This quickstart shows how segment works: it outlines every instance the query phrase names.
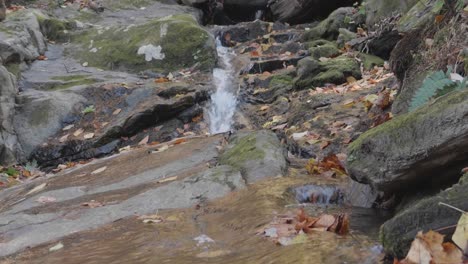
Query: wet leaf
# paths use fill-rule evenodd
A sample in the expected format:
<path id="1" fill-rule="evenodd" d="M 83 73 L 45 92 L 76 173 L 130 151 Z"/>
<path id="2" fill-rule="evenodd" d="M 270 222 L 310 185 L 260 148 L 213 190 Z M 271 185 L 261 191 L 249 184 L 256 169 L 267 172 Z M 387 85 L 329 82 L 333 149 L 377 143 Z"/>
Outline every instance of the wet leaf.
<path id="1" fill-rule="evenodd" d="M 47 183 L 42 183 L 44 184 L 41 184 L 37 186 L 31 190 L 27 193 L 26 194 L 26 195 L 30 195 L 31 194 L 36 193 L 44 189 L 47 185 Z"/>
<path id="2" fill-rule="evenodd" d="M 51 252 L 59 250 L 65 247 L 64 246 L 60 241 L 59 243 L 54 246 L 50 248 L 49 247 L 49 252 Z"/>
<path id="3" fill-rule="evenodd" d="M 108 168 L 105 166 L 103 167 L 102 167 L 93 171 L 93 172 L 90 173 L 93 175 L 98 174 L 103 172 Z"/>

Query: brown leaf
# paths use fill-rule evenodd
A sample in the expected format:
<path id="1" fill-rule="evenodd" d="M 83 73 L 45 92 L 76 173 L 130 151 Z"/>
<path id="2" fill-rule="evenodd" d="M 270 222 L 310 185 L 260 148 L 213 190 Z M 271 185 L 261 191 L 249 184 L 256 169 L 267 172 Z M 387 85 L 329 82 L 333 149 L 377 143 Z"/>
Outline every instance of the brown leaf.
<path id="1" fill-rule="evenodd" d="M 330 141 L 323 141 L 320 146 L 320 147 L 322 150 L 329 146 L 331 143 Z"/>
<path id="2" fill-rule="evenodd" d="M 117 115 L 123 110 L 120 108 L 117 109 L 111 114 L 116 115 Z"/>
<path id="3" fill-rule="evenodd" d="M 188 141 L 184 138 L 179 138 L 181 139 L 176 139 L 173 144 L 174 145 L 178 145 L 186 142 Z"/>
<path id="4" fill-rule="evenodd" d="M 165 77 L 161 77 L 156 79 L 153 81 L 156 83 L 165 83 L 171 81 L 167 78 Z"/>
<path id="5" fill-rule="evenodd" d="M 323 214 L 325 215 L 321 215 L 320 217 L 313 225 L 314 228 L 329 228 L 334 224 L 336 219 L 335 216 L 327 214 Z"/>
<path id="6" fill-rule="evenodd" d="M 149 135 L 148 135 L 142 139 L 138 144 L 139 145 L 146 145 L 148 143 L 149 139 Z"/>
<path id="7" fill-rule="evenodd" d="M 45 61 L 49 59 L 44 55 L 41 55 L 37 57 L 37 60 Z"/>

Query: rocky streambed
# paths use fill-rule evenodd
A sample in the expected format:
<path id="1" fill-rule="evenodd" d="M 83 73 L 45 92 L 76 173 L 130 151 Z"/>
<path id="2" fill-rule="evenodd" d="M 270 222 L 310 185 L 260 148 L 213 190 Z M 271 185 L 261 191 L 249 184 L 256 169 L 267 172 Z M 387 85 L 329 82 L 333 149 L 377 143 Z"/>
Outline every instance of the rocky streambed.
<path id="1" fill-rule="evenodd" d="M 466 29 L 466 16 L 449 13 L 436 30 L 428 21 L 445 10 L 438 1 L 424 1 L 425 8 L 416 2 L 395 7 L 384 1 L 371 1 L 365 5 L 346 7 L 346 3 L 328 3 L 320 14 L 312 13 L 310 3 L 299 10 L 295 4 L 278 1 L 272 5 L 258 1 L 227 1 L 213 9 L 210 1 L 103 1 L 101 13 L 82 1 L 68 1 L 58 4 L 35 1 L 24 8 L 9 9 L 7 19 L 0 23 L 0 119 L 0 262 L 5 263 L 166 263 L 298 263 L 375 263 L 384 261 L 386 255 L 404 257 L 417 231 L 441 230 L 450 236 L 460 214 L 434 205 L 441 201 L 467 211 L 466 182 L 461 172 L 468 165 L 466 131 L 467 89 L 451 86 L 417 109 L 413 105 L 426 77 L 447 64 L 458 66 L 449 78 L 463 78 L 466 67 L 459 58 L 452 63 L 449 50 L 463 50 L 467 40 L 457 33 Z M 342 235 L 319 228 L 290 238 L 281 237 L 283 233 L 296 233 L 294 225 L 271 226 L 285 218 L 287 224 L 295 220 L 301 207 L 312 217 L 333 216 L 349 219 L 349 234 Z M 420 78 L 413 78 L 434 54 L 440 54 Z M 389 18 L 375 10 L 380 8 L 401 14 Z M 418 60 L 406 54 L 415 51 L 422 53 L 422 59 Z M 428 47 L 427 38 L 435 42 Z M 449 42 L 437 41 L 449 37 Z"/>

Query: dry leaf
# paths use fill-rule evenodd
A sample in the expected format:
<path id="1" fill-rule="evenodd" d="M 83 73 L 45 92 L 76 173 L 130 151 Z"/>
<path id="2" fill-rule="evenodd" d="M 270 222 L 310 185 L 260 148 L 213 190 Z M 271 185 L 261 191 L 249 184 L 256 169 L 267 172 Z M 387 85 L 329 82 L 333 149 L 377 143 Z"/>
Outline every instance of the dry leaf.
<path id="1" fill-rule="evenodd" d="M 41 184 L 37 186 L 31 190 L 27 193 L 25 194 L 28 195 L 39 192 L 40 191 L 43 189 L 47 186 L 47 183 L 42 183 L 44 184 Z"/>
<path id="2" fill-rule="evenodd" d="M 179 138 L 181 139 L 176 139 L 173 143 L 173 145 L 178 145 L 186 142 L 188 141 L 184 138 Z"/>
<path id="3" fill-rule="evenodd" d="M 85 131 L 81 128 L 77 130 L 73 133 L 74 136 L 77 137 L 83 133 Z"/>
<path id="4" fill-rule="evenodd" d="M 111 114 L 116 115 L 117 115 L 123 110 L 120 108 L 117 109 Z"/>
<path id="5" fill-rule="evenodd" d="M 169 79 L 164 77 L 162 77 L 155 79 L 154 82 L 157 83 L 165 83 L 170 81 Z"/>
<path id="6" fill-rule="evenodd" d="M 453 242 L 464 251 L 464 253 L 468 255 L 468 213 L 463 213 L 461 217 L 458 222 L 456 229 L 452 237 Z"/>
<path id="7" fill-rule="evenodd" d="M 462 254 L 460 250 L 454 246 L 451 246 L 450 243 L 443 243 L 443 235 L 433 231 L 429 231 L 424 234 L 421 232 L 418 233 L 415 239 L 412 243 L 409 251 L 407 257 L 400 263 L 405 264 L 416 263 L 421 264 L 444 263 L 450 263 L 455 264 L 462 263 Z"/>
<path id="8" fill-rule="evenodd" d="M 329 146 L 331 143 L 330 141 L 323 141 L 320 146 L 320 147 L 322 150 Z"/>
<path id="9" fill-rule="evenodd" d="M 72 129 L 74 127 L 73 123 L 72 125 L 69 125 L 63 128 L 62 130 L 65 131 Z"/>
<path id="10" fill-rule="evenodd" d="M 88 133 L 84 135 L 84 139 L 90 139 L 94 137 L 94 133 Z"/>
<path id="11" fill-rule="evenodd" d="M 37 60 L 45 61 L 49 59 L 44 55 L 41 55 L 37 57 Z"/>
<path id="12" fill-rule="evenodd" d="M 142 139 L 138 144 L 139 145 L 146 145 L 148 143 L 149 139 L 149 135 L 148 135 Z"/>
<path id="13" fill-rule="evenodd" d="M 91 172 L 92 175 L 101 173 L 102 172 L 106 170 L 108 168 L 105 166 L 103 167 L 102 167 L 93 171 L 94 172 Z"/>
<path id="14" fill-rule="evenodd" d="M 177 179 L 179 177 L 175 176 L 173 176 L 171 177 L 165 178 L 157 181 L 157 183 L 163 183 L 173 181 Z"/>
<path id="15" fill-rule="evenodd" d="M 63 136 L 59 139 L 60 144 L 61 143 L 63 143 L 67 141 L 69 136 L 69 134 L 67 134 Z"/>

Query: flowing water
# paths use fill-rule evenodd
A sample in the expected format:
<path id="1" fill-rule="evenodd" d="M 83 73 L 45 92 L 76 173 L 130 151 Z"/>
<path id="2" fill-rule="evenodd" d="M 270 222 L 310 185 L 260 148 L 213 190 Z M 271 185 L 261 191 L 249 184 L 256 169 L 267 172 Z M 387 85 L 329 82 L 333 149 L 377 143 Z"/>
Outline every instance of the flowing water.
<path id="1" fill-rule="evenodd" d="M 233 52 L 228 48 L 223 46 L 218 38 L 216 41 L 218 56 L 220 60 L 220 67 L 213 70 L 213 80 L 216 90 L 211 96 L 211 102 L 208 111 L 208 118 L 210 126 L 210 132 L 213 134 L 226 132 L 230 130 L 232 125 L 237 103 L 235 81 L 235 71 L 232 64 Z"/>

